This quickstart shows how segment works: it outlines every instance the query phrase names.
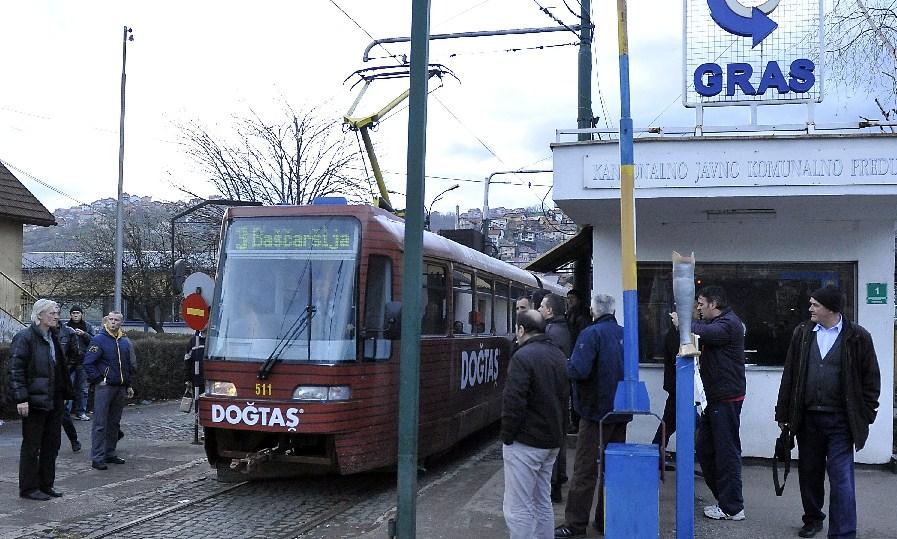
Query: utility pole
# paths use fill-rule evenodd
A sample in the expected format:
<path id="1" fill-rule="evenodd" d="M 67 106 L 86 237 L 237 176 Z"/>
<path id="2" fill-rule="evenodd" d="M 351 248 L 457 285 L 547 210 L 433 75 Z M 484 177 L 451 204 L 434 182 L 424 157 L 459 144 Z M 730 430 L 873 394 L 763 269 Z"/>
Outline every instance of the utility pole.
<path id="1" fill-rule="evenodd" d="M 591 0 L 581 0 L 581 10 L 580 39 L 578 58 L 578 107 L 577 122 L 579 130 L 592 128 L 591 87 L 592 71 L 591 67 L 592 59 L 591 49 L 593 30 L 590 18 L 590 6 Z M 591 140 L 592 136 L 588 133 L 581 133 L 577 136 L 579 141 Z"/>
<path id="2" fill-rule="evenodd" d="M 122 312 L 122 281 L 123 257 L 123 184 L 125 102 L 126 90 L 126 65 L 127 45 L 128 41 L 133 41 L 132 29 L 125 25 L 123 29 L 121 86 L 120 91 L 120 139 L 118 169 L 118 192 L 116 210 L 115 270 L 114 310 Z"/>
<path id="3" fill-rule="evenodd" d="M 407 158 L 406 211 L 404 237 L 404 253 L 399 384 L 397 509 L 397 538 L 412 539 L 416 537 L 416 506 L 419 422 L 421 298 L 423 262 L 422 256 L 427 112 L 430 17 L 430 0 L 412 0 L 410 83 Z"/>

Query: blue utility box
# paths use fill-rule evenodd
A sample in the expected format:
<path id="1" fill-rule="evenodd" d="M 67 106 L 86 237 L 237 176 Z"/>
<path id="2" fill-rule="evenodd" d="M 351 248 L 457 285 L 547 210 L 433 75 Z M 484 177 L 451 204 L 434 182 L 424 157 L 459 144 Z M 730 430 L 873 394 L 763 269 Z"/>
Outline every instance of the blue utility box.
<path id="1" fill-rule="evenodd" d="M 654 444 L 609 443 L 605 451 L 605 498 L 605 538 L 610 539 L 655 539 L 659 537 L 659 493 L 660 459 L 659 446 Z"/>

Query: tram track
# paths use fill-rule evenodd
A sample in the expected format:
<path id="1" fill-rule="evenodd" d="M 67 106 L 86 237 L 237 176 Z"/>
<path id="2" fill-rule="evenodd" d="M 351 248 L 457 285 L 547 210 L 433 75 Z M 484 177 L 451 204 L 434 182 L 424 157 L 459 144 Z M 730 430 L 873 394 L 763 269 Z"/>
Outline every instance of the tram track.
<path id="1" fill-rule="evenodd" d="M 311 478 L 295 480 L 248 481 L 232 484 L 192 499 L 171 504 L 149 514 L 142 515 L 117 525 L 82 536 L 86 539 L 100 539 L 114 537 L 170 537 L 172 529 L 188 523 L 204 523 L 226 529 L 230 537 L 293 539 L 326 525 L 348 510 L 364 502 L 371 494 L 388 492 L 394 483 L 387 476 L 374 474 L 361 477 Z M 217 536 L 210 528 L 194 533 L 195 537 Z"/>
<path id="2" fill-rule="evenodd" d="M 87 536 L 85 539 L 99 539 L 112 536 L 112 535 L 135 527 L 147 522 L 160 518 L 176 511 L 182 510 L 247 485 L 250 481 L 245 481 L 240 483 L 230 485 L 217 491 L 186 502 L 176 504 L 150 514 L 139 517 L 110 529 L 103 530 Z"/>

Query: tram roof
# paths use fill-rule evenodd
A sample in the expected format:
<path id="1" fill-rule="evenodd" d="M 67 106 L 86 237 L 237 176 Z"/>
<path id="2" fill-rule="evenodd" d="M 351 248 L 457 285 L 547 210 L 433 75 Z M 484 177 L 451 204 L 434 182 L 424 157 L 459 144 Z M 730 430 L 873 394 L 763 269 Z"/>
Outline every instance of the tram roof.
<path id="1" fill-rule="evenodd" d="M 403 249 L 405 221 L 391 213 L 381 209 L 365 205 L 309 205 L 307 206 L 271 206 L 249 207 L 231 207 L 226 210 L 225 219 L 244 217 L 270 217 L 310 215 L 353 216 L 364 222 L 372 222 L 387 232 L 398 245 Z M 460 244 L 437 234 L 424 230 L 423 247 L 425 256 L 450 260 L 461 263 L 469 267 L 536 287 L 544 288 L 553 292 L 563 293 L 563 287 L 544 282 L 532 273 Z"/>

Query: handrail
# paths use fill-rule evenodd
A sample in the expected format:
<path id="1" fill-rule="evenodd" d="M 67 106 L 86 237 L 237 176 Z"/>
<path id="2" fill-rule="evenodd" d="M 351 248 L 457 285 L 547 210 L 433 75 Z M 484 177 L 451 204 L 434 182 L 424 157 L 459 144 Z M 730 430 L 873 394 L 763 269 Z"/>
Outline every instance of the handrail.
<path id="1" fill-rule="evenodd" d="M 39 298 L 36 297 L 14 280 L 7 275 L 2 271 L 0 271 L 0 275 L 6 279 L 15 286 L 22 292 L 28 296 L 31 300 L 35 301 Z"/>

